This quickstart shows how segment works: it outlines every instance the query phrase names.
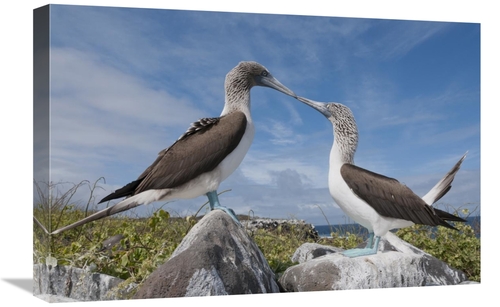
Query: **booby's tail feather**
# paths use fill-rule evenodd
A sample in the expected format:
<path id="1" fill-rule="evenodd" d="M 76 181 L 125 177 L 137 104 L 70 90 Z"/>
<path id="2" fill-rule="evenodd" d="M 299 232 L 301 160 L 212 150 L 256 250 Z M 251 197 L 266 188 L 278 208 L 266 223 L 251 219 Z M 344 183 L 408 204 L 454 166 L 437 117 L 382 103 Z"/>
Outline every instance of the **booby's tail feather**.
<path id="1" fill-rule="evenodd" d="M 466 222 L 464 219 L 447 212 L 434 208 L 434 212 L 443 220 L 447 221 Z"/>
<path id="2" fill-rule="evenodd" d="M 99 204 L 110 200 L 119 198 L 123 197 L 127 197 L 133 195 L 135 191 L 135 190 L 143 180 L 145 178 L 141 178 L 139 179 L 129 183 L 123 187 L 117 190 L 103 198 L 99 203 Z"/>
<path id="3" fill-rule="evenodd" d="M 461 164 L 465 158 L 468 152 L 466 152 L 462 157 L 455 165 L 425 196 L 421 198 L 430 206 L 443 197 L 451 188 L 451 184 L 453 181 L 456 174 L 460 168 Z"/>
<path id="4" fill-rule="evenodd" d="M 131 209 L 140 205 L 137 201 L 132 198 L 127 198 L 111 207 L 104 209 L 93 214 L 72 224 L 58 229 L 50 233 L 53 235 L 79 226 L 99 219 L 116 214 L 120 212 L 125 211 Z"/>

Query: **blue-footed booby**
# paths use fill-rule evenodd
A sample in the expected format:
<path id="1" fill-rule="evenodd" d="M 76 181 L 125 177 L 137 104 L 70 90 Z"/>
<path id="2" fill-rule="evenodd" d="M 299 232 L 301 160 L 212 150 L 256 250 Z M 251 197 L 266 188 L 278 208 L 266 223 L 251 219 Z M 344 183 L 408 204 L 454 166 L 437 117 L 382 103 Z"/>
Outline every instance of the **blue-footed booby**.
<path id="1" fill-rule="evenodd" d="M 100 203 L 123 197 L 127 197 L 113 206 L 97 212 L 75 223 L 52 232 L 56 234 L 83 224 L 142 205 L 164 200 L 194 198 L 205 194 L 208 198 L 211 210 L 220 209 L 226 212 L 238 223 L 239 222 L 232 209 L 227 208 L 220 205 L 217 192 L 220 183 L 236 170 L 246 154 L 253 140 L 255 131 L 250 109 L 250 89 L 255 86 L 262 86 L 274 89 L 292 97 L 296 97 L 295 93 L 282 84 L 263 66 L 256 62 L 247 61 L 241 62 L 226 75 L 225 84 L 225 104 L 220 116 L 212 118 L 203 118 L 191 124 L 188 130 L 182 135 L 169 147 L 159 152 L 156 159 L 136 180 L 131 182 L 102 199 Z"/>
<path id="2" fill-rule="evenodd" d="M 367 229 L 370 234 L 365 248 L 345 250 L 342 254 L 349 257 L 377 254 L 380 237 L 385 235 L 389 230 L 420 224 L 434 226 L 443 226 L 452 229 L 456 229 L 445 221 L 454 221 L 465 222 L 465 220 L 447 212 L 432 207 L 432 205 L 450 190 L 451 184 L 467 153 L 466 152 L 450 171 L 423 197 L 419 197 L 409 188 L 395 179 L 378 174 L 354 165 L 354 156 L 358 142 L 358 130 L 353 114 L 347 106 L 339 103 L 321 103 L 297 96 L 298 100 L 322 113 L 333 124 L 334 140 L 330 154 L 328 183 L 331 196 L 347 216 Z"/>

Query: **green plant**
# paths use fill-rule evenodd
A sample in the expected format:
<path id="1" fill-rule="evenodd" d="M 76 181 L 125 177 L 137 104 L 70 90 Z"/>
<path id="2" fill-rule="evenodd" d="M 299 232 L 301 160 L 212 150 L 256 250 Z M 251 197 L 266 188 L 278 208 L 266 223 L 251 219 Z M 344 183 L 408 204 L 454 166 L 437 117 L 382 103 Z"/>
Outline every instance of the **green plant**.
<path id="1" fill-rule="evenodd" d="M 453 267 L 462 271 L 467 275 L 469 280 L 480 282 L 480 240 L 476 235 L 473 226 L 458 222 L 450 222 L 457 230 L 450 229 L 443 227 L 432 227 L 420 225 L 399 229 L 396 233 L 400 238 L 420 249 L 441 260 Z M 466 215 L 470 213 L 466 210 L 461 210 Z"/>
<path id="2" fill-rule="evenodd" d="M 317 243 L 325 244 L 341 248 L 345 250 L 355 248 L 360 244 L 364 242 L 364 237 L 359 234 L 348 232 L 341 234 L 338 232 L 332 232 L 330 238 L 323 238 Z"/>
<path id="3" fill-rule="evenodd" d="M 47 263 L 63 265 L 69 265 L 88 269 L 124 279 L 130 282 L 140 283 L 154 270 L 169 258 L 182 239 L 196 222 L 196 219 L 190 219 L 171 217 L 169 213 L 160 208 L 154 212 L 147 218 L 132 218 L 120 215 L 110 217 L 89 223 L 56 235 L 51 235 L 47 233 L 64 225 L 68 225 L 81 219 L 94 212 L 88 208 L 93 207 L 93 198 L 89 198 L 83 210 L 74 203 L 72 199 L 78 189 L 87 186 L 91 188 L 91 194 L 98 185 L 92 185 L 85 181 L 70 187 L 67 191 L 60 193 L 52 193 L 48 196 L 39 197 L 39 202 L 34 206 L 33 253 L 33 263 Z M 104 246 L 105 241 L 113 237 L 118 238 L 112 246 Z M 60 186 L 51 185 L 52 192 Z"/>
<path id="4" fill-rule="evenodd" d="M 307 232 L 301 224 L 293 224 L 285 229 L 281 226 L 279 226 L 275 229 L 271 230 L 258 229 L 252 232 L 251 236 L 264 255 L 272 271 L 279 276 L 282 273 L 289 267 L 295 264 L 291 259 L 297 248 L 301 246 L 303 243 L 310 242 L 310 243 L 315 242 L 311 237 L 307 236 Z"/>

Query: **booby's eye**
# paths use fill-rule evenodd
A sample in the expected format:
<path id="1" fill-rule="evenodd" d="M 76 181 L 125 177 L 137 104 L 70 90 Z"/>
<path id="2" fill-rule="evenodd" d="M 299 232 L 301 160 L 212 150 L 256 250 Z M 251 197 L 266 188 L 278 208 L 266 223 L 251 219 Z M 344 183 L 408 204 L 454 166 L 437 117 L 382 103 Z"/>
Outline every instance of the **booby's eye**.
<path id="1" fill-rule="evenodd" d="M 269 75 L 269 72 L 265 70 L 261 72 L 261 76 L 266 77 Z"/>

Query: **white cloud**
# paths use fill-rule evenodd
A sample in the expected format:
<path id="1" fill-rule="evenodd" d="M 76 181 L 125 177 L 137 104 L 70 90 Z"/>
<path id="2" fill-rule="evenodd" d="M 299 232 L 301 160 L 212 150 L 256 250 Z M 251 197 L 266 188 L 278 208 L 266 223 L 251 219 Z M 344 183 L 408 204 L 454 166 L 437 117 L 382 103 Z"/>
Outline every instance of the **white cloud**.
<path id="1" fill-rule="evenodd" d="M 373 56 L 379 56 L 384 60 L 393 59 L 397 59 L 405 55 L 413 49 L 427 40 L 445 30 L 449 26 L 445 23 L 427 22 L 414 21 L 412 22 L 406 22 L 404 27 L 395 25 L 390 22 L 385 22 L 387 32 L 380 38 L 373 42 L 373 47 L 370 53 Z"/>
<path id="2" fill-rule="evenodd" d="M 118 163 L 132 165 L 132 171 L 136 167 L 133 162 L 140 157 L 140 164 L 153 162 L 160 150 L 167 147 L 188 128 L 189 123 L 201 117 L 202 111 L 185 99 L 174 97 L 163 90 L 149 88 L 144 82 L 111 67 L 107 66 L 91 55 L 70 49 L 53 48 L 52 54 L 51 70 L 52 74 L 51 109 L 51 137 L 52 175 L 55 181 L 70 180 L 77 182 L 84 179 L 92 180 L 94 178 L 84 176 L 100 177 L 109 175 L 105 164 Z"/>

